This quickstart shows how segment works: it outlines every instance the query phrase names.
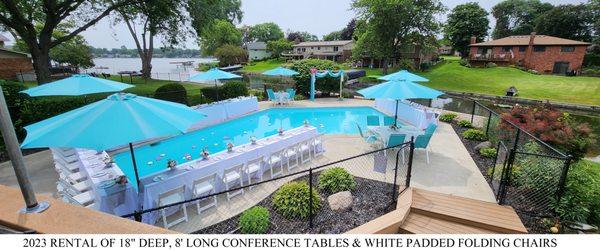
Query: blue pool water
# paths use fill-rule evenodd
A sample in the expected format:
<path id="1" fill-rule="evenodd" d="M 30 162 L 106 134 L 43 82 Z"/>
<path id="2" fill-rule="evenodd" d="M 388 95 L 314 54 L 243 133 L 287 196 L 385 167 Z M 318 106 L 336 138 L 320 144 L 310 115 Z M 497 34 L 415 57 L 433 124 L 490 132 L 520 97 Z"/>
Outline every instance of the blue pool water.
<path id="1" fill-rule="evenodd" d="M 165 169 L 170 158 L 180 163 L 188 162 L 183 158 L 187 153 L 194 159 L 199 158 L 202 147 L 207 147 L 210 153 L 215 153 L 226 149 L 226 144 L 231 140 L 235 146 L 250 143 L 250 137 L 254 136 L 259 139 L 277 134 L 278 129 L 282 127 L 286 130 L 304 125 L 304 120 L 308 120 L 310 124 L 318 128 L 318 132 L 322 134 L 359 134 L 356 123 L 366 129 L 366 116 L 373 115 L 382 117 L 386 115 L 370 107 L 341 107 L 337 108 L 271 108 L 223 123 L 171 138 L 151 145 L 146 145 L 135 149 L 135 155 L 140 178 L 156 173 Z M 115 161 L 131 181 L 136 180 L 129 151 L 125 151 L 114 156 Z M 147 164 L 152 161 L 152 165 Z"/>

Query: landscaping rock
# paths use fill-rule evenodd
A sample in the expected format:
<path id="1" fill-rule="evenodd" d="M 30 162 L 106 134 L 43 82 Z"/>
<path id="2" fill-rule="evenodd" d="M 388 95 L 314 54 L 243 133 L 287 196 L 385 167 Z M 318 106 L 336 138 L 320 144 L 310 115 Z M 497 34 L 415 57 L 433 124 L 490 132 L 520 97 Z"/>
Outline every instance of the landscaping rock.
<path id="1" fill-rule="evenodd" d="M 352 194 L 348 191 L 343 191 L 329 196 L 327 200 L 329 205 L 332 210 L 336 211 L 345 210 L 351 207 L 352 206 L 353 198 Z"/>
<path id="2" fill-rule="evenodd" d="M 491 148 L 492 146 L 491 142 L 489 141 L 484 141 L 486 142 L 482 142 L 475 146 L 474 149 L 475 151 L 479 152 L 480 149 L 487 148 Z"/>
<path id="3" fill-rule="evenodd" d="M 572 229 L 581 231 L 586 232 L 593 232 L 598 231 L 598 228 L 595 226 L 590 225 L 583 223 L 572 223 L 574 224 L 569 224 L 568 227 Z"/>

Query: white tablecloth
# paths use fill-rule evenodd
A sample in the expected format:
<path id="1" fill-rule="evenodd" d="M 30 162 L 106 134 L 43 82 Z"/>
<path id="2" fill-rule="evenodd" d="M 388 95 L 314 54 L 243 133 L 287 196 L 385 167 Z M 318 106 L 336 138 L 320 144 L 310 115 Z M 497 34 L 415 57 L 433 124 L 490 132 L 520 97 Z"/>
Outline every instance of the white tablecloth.
<path id="1" fill-rule="evenodd" d="M 77 149 L 77 154 L 82 164 L 81 170 L 88 178 L 91 183 L 95 197 L 96 209 L 103 212 L 119 216 L 133 212 L 137 206 L 137 193 L 130 183 L 123 185 L 115 184 L 110 187 L 102 188 L 100 184 L 124 175 L 120 168 L 114 163 L 107 166 L 103 161 L 104 156 L 107 156 L 105 152 L 99 153 L 93 150 Z"/>
<path id="2" fill-rule="evenodd" d="M 276 102 L 280 104 L 289 102 L 290 98 L 290 97 L 289 93 L 281 91 L 280 92 L 276 92 L 275 95 Z"/>
<path id="3" fill-rule="evenodd" d="M 425 129 L 432 123 L 436 123 L 436 116 L 434 111 L 424 106 L 404 100 L 398 101 L 398 120 L 418 128 L 421 129 Z M 389 99 L 376 99 L 375 104 L 376 108 L 390 116 L 394 116 L 395 114 L 396 101 Z"/>
<path id="4" fill-rule="evenodd" d="M 143 206 L 145 209 L 157 207 L 158 199 L 159 195 L 172 189 L 185 185 L 186 200 L 192 198 L 191 188 L 194 181 L 206 176 L 213 174 L 217 174 L 217 179 L 221 180 L 224 169 L 250 161 L 260 157 L 266 157 L 270 154 L 312 138 L 316 137 L 318 133 L 316 128 L 311 126 L 307 127 L 303 126 L 284 132 L 283 136 L 276 135 L 257 140 L 257 145 L 247 144 L 234 147 L 234 151 L 231 153 L 224 151 L 210 155 L 209 160 L 203 160 L 199 159 L 178 165 L 174 170 L 166 171 L 142 178 L 143 194 Z M 151 213 L 147 213 L 143 215 L 143 222 L 151 224 L 155 224 L 160 212 L 156 211 Z M 217 182 L 216 187 L 217 191 L 224 191 L 224 184 Z M 258 175 L 262 175 L 265 169 L 264 165 Z M 162 179 L 156 179 L 154 178 L 161 175 Z M 317 148 L 322 151 L 322 146 Z"/>
<path id="5" fill-rule="evenodd" d="M 194 130 L 217 124 L 258 110 L 258 101 L 256 97 L 243 97 L 239 98 L 225 100 L 209 104 L 205 104 L 193 107 L 197 111 L 207 116 L 197 123 L 192 125 L 190 130 Z"/>
<path id="6" fill-rule="evenodd" d="M 404 126 L 393 130 L 390 126 L 367 126 L 368 130 L 374 134 L 379 136 L 382 140 L 385 146 L 387 146 L 387 142 L 389 142 L 389 138 L 393 135 L 399 135 L 403 134 L 406 135 L 405 142 L 411 141 L 410 140 L 413 136 L 415 141 L 418 136 L 422 135 L 426 132 L 412 126 Z"/>

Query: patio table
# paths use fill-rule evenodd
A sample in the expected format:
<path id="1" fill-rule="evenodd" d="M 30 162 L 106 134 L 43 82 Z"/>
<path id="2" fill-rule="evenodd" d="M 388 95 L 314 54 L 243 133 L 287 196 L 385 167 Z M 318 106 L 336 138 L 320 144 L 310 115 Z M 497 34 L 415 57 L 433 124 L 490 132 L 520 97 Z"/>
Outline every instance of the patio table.
<path id="1" fill-rule="evenodd" d="M 275 98 L 278 104 L 282 104 L 287 103 L 290 99 L 289 93 L 281 91 L 275 93 Z"/>
<path id="2" fill-rule="evenodd" d="M 378 136 L 383 140 L 384 146 L 387 146 L 387 142 L 389 142 L 389 138 L 393 135 L 402 135 L 402 134 L 406 135 L 405 142 L 409 142 L 412 136 L 416 140 L 417 136 L 423 135 L 425 132 L 413 126 L 408 125 L 404 125 L 396 129 L 394 129 L 389 126 L 368 126 L 367 129 L 374 134 Z"/>
<path id="3" fill-rule="evenodd" d="M 197 159 L 178 165 L 175 169 L 168 170 L 142 178 L 141 181 L 143 189 L 141 198 L 143 198 L 143 205 L 145 209 L 153 208 L 158 205 L 158 198 L 160 194 L 183 185 L 185 186 L 185 199 L 191 199 L 193 182 L 208 175 L 217 174 L 216 191 L 223 191 L 225 187 L 221 180 L 223 175 L 224 169 L 237 165 L 246 163 L 257 158 L 265 157 L 274 152 L 286 148 L 317 136 L 318 135 L 317 128 L 312 126 L 302 126 L 284 132 L 283 137 L 278 134 L 257 140 L 257 144 L 253 145 L 250 143 L 234 147 L 232 152 L 223 151 L 210 155 L 208 160 Z M 159 211 L 143 214 L 142 222 L 154 225 L 159 216 Z M 262 175 L 267 166 L 263 165 L 257 175 Z M 177 207 L 166 211 L 167 215 L 177 210 Z M 322 146 L 318 146 L 318 150 L 323 151 Z"/>

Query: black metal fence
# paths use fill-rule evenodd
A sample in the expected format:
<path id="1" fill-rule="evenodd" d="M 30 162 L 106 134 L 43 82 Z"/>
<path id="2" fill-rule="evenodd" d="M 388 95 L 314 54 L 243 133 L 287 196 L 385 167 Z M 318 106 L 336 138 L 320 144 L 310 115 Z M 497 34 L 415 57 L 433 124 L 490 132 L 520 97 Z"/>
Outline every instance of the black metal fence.
<path id="1" fill-rule="evenodd" d="M 203 217 L 199 224 L 193 226 L 195 233 L 215 234 L 244 233 L 240 223 L 242 216 L 249 209 L 259 205 L 269 212 L 267 233 L 285 233 L 289 234 L 318 233 L 330 234 L 343 233 L 363 224 L 395 209 L 397 196 L 409 186 L 410 182 L 414 145 L 412 141 L 394 147 L 380 149 L 320 165 L 316 165 L 317 161 L 301 164 L 290 171 L 284 166 L 283 174 L 270 179 L 268 171 L 264 175 L 265 179 L 226 190 L 158 207 L 144 209 L 121 217 L 141 219 L 143 215 L 172 209 L 183 206 L 187 209 L 188 218 Z M 340 172 L 350 174 L 351 182 L 327 182 L 327 177 L 335 173 L 338 178 Z M 179 212 L 168 217 L 180 218 L 183 213 Z M 198 212 L 197 208 L 206 206 L 206 210 Z M 158 217 L 157 223 L 161 227 L 162 218 Z M 338 194 L 339 191 L 349 191 L 349 194 Z M 228 199 L 228 194 L 239 194 Z M 212 206 L 216 200 L 217 205 Z"/>
<path id="2" fill-rule="evenodd" d="M 571 161 L 571 157 L 558 150 L 511 122 L 505 119 L 499 114 L 476 100 L 472 100 L 473 104 L 471 115 L 471 121 L 476 123 L 478 119 L 488 138 L 497 149 L 495 164 L 489 168 L 488 172 L 491 182 L 491 186 L 496 196 L 498 203 L 512 206 L 521 215 L 530 215 L 536 217 L 549 216 L 553 214 L 552 203 L 557 201 L 562 194 Z"/>

